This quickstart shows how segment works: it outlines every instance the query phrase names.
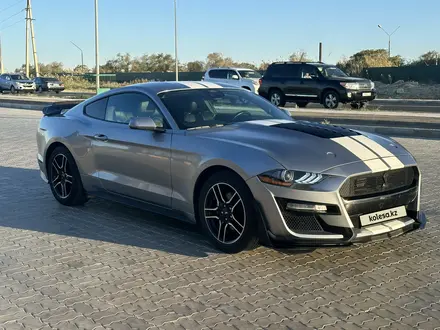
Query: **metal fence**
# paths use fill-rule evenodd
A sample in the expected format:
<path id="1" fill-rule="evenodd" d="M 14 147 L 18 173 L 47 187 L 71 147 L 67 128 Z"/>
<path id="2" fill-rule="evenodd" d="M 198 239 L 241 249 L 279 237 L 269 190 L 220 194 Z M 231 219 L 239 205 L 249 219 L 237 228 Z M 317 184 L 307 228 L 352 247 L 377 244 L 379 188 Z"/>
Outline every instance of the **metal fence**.
<path id="1" fill-rule="evenodd" d="M 440 83 L 440 66 L 404 66 L 402 67 L 381 67 L 364 69 L 362 75 L 365 77 L 374 81 L 381 81 L 385 83 L 391 83 L 395 82 L 399 80 L 408 81 L 416 81 L 420 83 L 425 83 L 429 84 L 434 83 Z"/>

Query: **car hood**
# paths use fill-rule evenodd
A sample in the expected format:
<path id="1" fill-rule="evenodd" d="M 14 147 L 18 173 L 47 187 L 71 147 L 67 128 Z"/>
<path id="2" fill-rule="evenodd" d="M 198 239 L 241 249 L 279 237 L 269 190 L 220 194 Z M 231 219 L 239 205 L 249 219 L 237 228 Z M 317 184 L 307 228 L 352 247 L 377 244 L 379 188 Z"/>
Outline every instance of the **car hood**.
<path id="1" fill-rule="evenodd" d="M 23 83 L 31 84 L 35 82 L 31 80 L 14 80 L 14 82 Z"/>
<path id="2" fill-rule="evenodd" d="M 328 80 L 332 80 L 342 82 L 370 82 L 370 80 L 364 78 L 354 77 L 327 77 Z"/>
<path id="3" fill-rule="evenodd" d="M 245 122 L 218 128 L 197 130 L 190 132 L 202 139 L 212 139 L 229 143 L 237 144 L 262 151 L 278 162 L 287 169 L 296 170 L 303 170 L 317 173 L 321 173 L 338 166 L 356 162 L 365 162 L 371 169 L 370 164 L 378 166 L 384 161 L 378 162 L 374 160 L 401 155 L 409 155 L 408 151 L 393 141 L 373 134 L 364 135 L 359 132 L 338 126 L 321 124 L 312 122 L 283 120 L 262 120 Z M 385 171 L 390 168 L 385 166 Z M 244 151 L 243 157 L 247 157 Z"/>

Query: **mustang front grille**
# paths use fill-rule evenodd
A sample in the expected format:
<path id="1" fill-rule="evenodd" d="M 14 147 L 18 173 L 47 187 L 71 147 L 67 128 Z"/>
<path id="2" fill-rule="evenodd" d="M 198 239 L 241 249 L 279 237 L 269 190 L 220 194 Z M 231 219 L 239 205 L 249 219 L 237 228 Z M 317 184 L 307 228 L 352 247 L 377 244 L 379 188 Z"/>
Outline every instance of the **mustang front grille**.
<path id="1" fill-rule="evenodd" d="M 295 232 L 303 233 L 314 232 L 322 232 L 323 229 L 314 213 L 306 212 L 301 212 L 289 210 L 286 210 L 287 200 L 279 198 L 276 198 L 277 202 L 287 226 L 291 230 Z"/>
<path id="2" fill-rule="evenodd" d="M 417 183 L 418 172 L 415 166 L 400 169 L 362 175 L 349 178 L 341 187 L 340 192 L 341 197 L 348 200 L 357 199 L 376 196 L 408 189 L 415 186 Z"/>

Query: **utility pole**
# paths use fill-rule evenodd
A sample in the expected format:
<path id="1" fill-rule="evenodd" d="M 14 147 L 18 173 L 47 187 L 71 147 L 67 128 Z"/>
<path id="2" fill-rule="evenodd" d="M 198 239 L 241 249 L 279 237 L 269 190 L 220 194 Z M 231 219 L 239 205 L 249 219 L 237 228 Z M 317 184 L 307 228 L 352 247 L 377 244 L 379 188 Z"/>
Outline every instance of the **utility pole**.
<path id="1" fill-rule="evenodd" d="M 391 37 L 400 27 L 399 25 L 392 33 L 388 33 L 382 26 L 383 25 L 378 24 L 378 28 L 379 28 L 385 32 L 388 36 L 388 57 L 391 58 Z"/>
<path id="2" fill-rule="evenodd" d="M 31 0 L 28 0 L 29 10 L 29 17 L 30 25 L 31 37 L 32 41 L 33 55 L 35 70 L 35 77 L 39 77 L 39 66 L 37 54 L 35 39 L 34 27 L 33 22 L 32 9 L 31 4 Z"/>
<path id="3" fill-rule="evenodd" d="M 177 34 L 177 0 L 174 0 L 174 11 L 175 29 L 175 67 L 176 77 L 176 81 L 179 81 L 179 77 L 178 58 L 178 53 Z"/>
<path id="4" fill-rule="evenodd" d="M 79 51 L 80 49 L 81 55 L 81 66 L 82 66 L 81 68 L 83 71 L 84 67 L 84 63 L 83 50 L 77 45 L 72 41 L 71 42 Z"/>
<path id="5" fill-rule="evenodd" d="M 29 77 L 29 14 L 30 0 L 27 0 L 26 9 L 26 20 L 25 18 L 26 26 L 26 36 L 25 53 L 26 51 L 25 60 L 25 64 L 26 76 Z"/>
<path id="6" fill-rule="evenodd" d="M 98 25 L 98 0 L 95 0 L 95 60 L 96 70 L 95 68 L 96 74 L 96 94 L 100 93 L 99 92 L 100 86 L 99 71 L 100 73 L 99 62 L 99 44 Z"/>
<path id="7" fill-rule="evenodd" d="M 322 46 L 322 42 L 320 42 L 319 45 L 319 62 L 322 62 L 322 50 L 323 50 Z"/>

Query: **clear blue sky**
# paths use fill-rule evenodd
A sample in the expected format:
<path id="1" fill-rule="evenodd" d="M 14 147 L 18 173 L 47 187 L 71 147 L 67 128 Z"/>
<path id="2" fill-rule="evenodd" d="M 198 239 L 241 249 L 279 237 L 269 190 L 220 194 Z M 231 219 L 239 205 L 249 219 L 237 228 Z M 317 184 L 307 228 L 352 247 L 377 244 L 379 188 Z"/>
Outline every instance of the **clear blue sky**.
<path id="1" fill-rule="evenodd" d="M 313 57 L 318 58 L 318 44 L 321 40 L 324 45 L 324 61 L 333 63 L 360 50 L 368 48 L 387 48 L 388 36 L 376 26 L 380 24 L 390 32 L 401 25 L 392 40 L 392 53 L 401 55 L 408 59 L 415 58 L 422 53 L 433 49 L 440 50 L 440 0 L 372 0 L 364 1 L 342 0 L 335 1 L 315 0 L 178 0 L 179 56 L 180 61 L 204 60 L 209 52 L 220 52 L 239 61 L 255 62 L 285 59 L 293 52 L 303 50 Z M 128 52 L 135 56 L 147 53 L 163 52 L 174 54 L 174 33 L 173 0 L 99 0 L 99 19 L 101 64 L 119 52 Z M 94 63 L 94 0 L 32 0 L 37 49 L 40 62 L 60 61 L 70 68 L 80 64 L 80 52 L 70 44 L 71 40 L 84 49 L 85 63 L 92 67 Z M 24 63 L 25 55 L 25 12 L 21 13 L 1 23 L 4 62 L 6 70 L 12 70 Z M 18 4 L 6 10 L 9 5 L 13 5 L 18 0 L 0 0 L 0 22 L 24 8 L 26 0 L 19 0 Z M 21 19 L 23 21 L 9 28 L 5 28 Z"/>

